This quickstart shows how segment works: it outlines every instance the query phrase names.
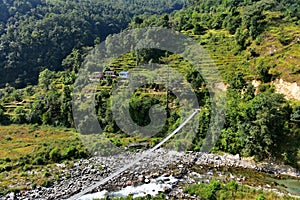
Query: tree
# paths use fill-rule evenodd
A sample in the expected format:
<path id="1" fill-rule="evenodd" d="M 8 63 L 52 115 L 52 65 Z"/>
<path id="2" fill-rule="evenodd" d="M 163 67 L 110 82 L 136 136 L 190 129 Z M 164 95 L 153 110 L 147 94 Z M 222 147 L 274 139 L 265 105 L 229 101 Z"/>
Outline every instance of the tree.
<path id="1" fill-rule="evenodd" d="M 133 21 L 134 23 L 139 25 L 143 23 L 144 20 L 140 17 L 139 16 L 135 16 L 133 19 Z"/>
<path id="2" fill-rule="evenodd" d="M 194 69 L 190 69 L 192 70 L 187 70 L 185 76 L 188 82 L 191 83 L 192 87 L 197 90 L 202 87 L 205 83 L 205 82 L 202 77 L 200 73 L 196 70 Z"/>
<path id="3" fill-rule="evenodd" d="M 47 91 L 48 90 L 49 90 L 51 82 L 51 79 L 54 78 L 54 74 L 55 76 L 54 72 L 53 72 L 48 69 L 46 69 L 40 73 L 39 78 L 39 86 L 43 89 Z"/>
<path id="4" fill-rule="evenodd" d="M 229 15 L 226 16 L 223 22 L 223 27 L 224 27 L 228 30 L 230 34 L 234 34 L 235 33 L 237 28 L 241 26 L 241 20 L 242 22 L 240 15 L 236 14 L 236 11 L 231 11 Z"/>
<path id="5" fill-rule="evenodd" d="M 240 46 L 241 50 L 247 49 L 246 48 L 246 41 L 248 37 L 248 33 L 247 30 L 243 31 L 239 28 L 236 29 L 235 37 L 237 44 Z"/>
<path id="6" fill-rule="evenodd" d="M 270 82 L 272 79 L 272 74 L 269 73 L 269 71 L 271 67 L 267 65 L 266 65 L 262 62 L 260 62 L 257 67 L 257 68 L 259 75 L 260 80 L 265 83 Z"/>
<path id="7" fill-rule="evenodd" d="M 21 124 L 26 123 L 26 113 L 22 107 L 17 107 L 14 111 L 14 113 L 12 117 L 12 122 L 16 124 Z"/>
<path id="8" fill-rule="evenodd" d="M 73 126 L 72 109 L 72 102 L 71 91 L 69 87 L 68 86 L 64 86 L 63 93 L 61 96 L 60 108 L 61 118 L 61 124 L 64 126 L 69 127 Z"/>
<path id="9" fill-rule="evenodd" d="M 193 30 L 194 34 L 199 35 L 200 35 L 204 34 L 206 29 L 201 25 L 198 23 L 194 25 L 194 29 Z"/>
<path id="10" fill-rule="evenodd" d="M 300 106 L 296 106 L 294 109 L 293 114 L 292 112 L 290 119 L 291 117 L 291 122 L 295 123 L 295 125 L 296 123 L 298 127 L 300 124 Z"/>
<path id="11" fill-rule="evenodd" d="M 9 17 L 9 13 L 7 8 L 3 1 L 4 0 L 0 0 L 0 25 L 2 24 L 6 24 L 6 22 Z M 0 29 L 0 36 L 2 32 Z"/>
<path id="12" fill-rule="evenodd" d="M 254 39 L 260 34 L 263 29 L 263 20 L 265 17 L 263 14 L 263 12 L 264 6 L 256 4 L 253 4 L 253 5 L 246 7 L 243 13 L 243 18 L 242 16 L 243 22 L 244 29 L 245 28 L 249 30 L 249 35 Z"/>
<path id="13" fill-rule="evenodd" d="M 72 54 L 69 54 L 64 60 L 63 58 L 62 65 L 65 70 L 71 70 L 77 72 L 80 67 L 83 60 L 81 54 L 79 50 L 75 49 L 73 49 L 71 53 Z"/>
<path id="14" fill-rule="evenodd" d="M 238 72 L 236 76 L 232 78 L 232 80 L 230 82 L 230 87 L 229 89 L 237 90 L 241 91 L 242 89 L 246 87 L 247 83 L 246 85 L 246 79 L 245 81 L 243 73 L 239 72 Z"/>
<path id="15" fill-rule="evenodd" d="M 126 28 L 133 17 L 143 14 L 147 16 L 154 14 L 169 13 L 176 9 L 180 9 L 184 3 L 180 0 L 169 1 L 167 7 L 164 1 L 149 1 L 143 0 L 137 1 L 117 0 L 112 2 L 107 0 L 101 1 L 52 1 L 46 4 L 44 0 L 0 0 L 0 74 L 1 72 L 0 87 L 8 82 L 13 83 L 19 87 L 25 87 L 29 84 L 36 84 L 38 80 L 38 76 L 41 71 L 41 66 L 55 71 L 62 70 L 64 66 L 71 70 L 73 66 L 75 71 L 78 66 L 77 62 L 70 63 L 67 58 L 62 67 L 62 62 L 67 56 L 71 54 L 71 59 L 77 60 L 77 56 L 73 49 L 80 49 L 85 46 L 93 46 L 96 39 L 100 37 L 103 41 L 108 35 L 120 32 Z M 167 14 L 160 21 L 162 26 L 170 26 Z M 140 19 L 136 18 L 136 23 L 141 23 Z"/>
<path id="16" fill-rule="evenodd" d="M 5 110 L 3 106 L 1 104 L 0 107 L 0 125 L 5 125 L 9 123 L 9 117 L 5 114 Z"/>
<path id="17" fill-rule="evenodd" d="M 258 159 L 271 156 L 275 154 L 279 151 L 279 147 L 282 140 L 286 135 L 287 131 L 286 132 L 285 126 L 288 121 L 289 110 L 288 108 L 289 106 L 284 98 L 282 94 L 277 94 L 267 91 L 256 96 L 250 101 L 245 106 L 242 111 L 243 117 L 241 123 L 240 128 L 242 132 L 242 141 L 244 145 L 244 150 L 243 150 L 246 155 L 256 155 Z"/>

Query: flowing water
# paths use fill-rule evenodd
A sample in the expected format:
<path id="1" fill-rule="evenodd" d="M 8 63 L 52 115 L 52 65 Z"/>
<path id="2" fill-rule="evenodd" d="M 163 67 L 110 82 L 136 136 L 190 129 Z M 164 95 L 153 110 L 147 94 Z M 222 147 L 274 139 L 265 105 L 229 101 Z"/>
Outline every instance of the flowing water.
<path id="1" fill-rule="evenodd" d="M 150 183 L 145 184 L 138 186 L 128 186 L 124 188 L 119 191 L 109 192 L 106 190 L 104 190 L 100 192 L 86 195 L 82 196 L 79 200 L 89 200 L 105 198 L 106 196 L 115 197 L 125 197 L 131 195 L 133 195 L 134 198 L 138 197 L 142 197 L 148 195 L 155 196 L 162 192 L 164 192 L 169 189 L 170 189 L 175 185 L 177 184 L 178 180 L 172 176 L 161 176 L 155 179 L 152 179 Z"/>
<path id="2" fill-rule="evenodd" d="M 219 180 L 222 182 L 227 182 L 228 180 L 232 180 L 240 183 L 254 187 L 261 187 L 269 189 L 276 189 L 281 192 L 287 193 L 287 192 L 293 195 L 300 196 L 300 179 L 293 178 L 284 176 L 277 177 L 274 175 L 269 174 L 255 171 L 250 169 L 232 168 L 221 168 L 217 169 L 211 168 L 193 168 L 184 178 L 180 179 L 175 178 L 172 176 L 161 176 L 155 179 L 151 179 L 149 183 L 138 186 L 128 186 L 118 191 L 112 191 L 110 192 L 106 190 L 96 193 L 86 195 L 81 197 L 79 200 L 92 200 L 96 198 L 105 198 L 106 196 L 115 197 L 125 197 L 132 194 L 134 198 L 148 195 L 155 196 L 160 193 L 164 193 L 176 185 L 185 186 L 186 184 L 197 183 L 208 183 L 212 180 Z"/>

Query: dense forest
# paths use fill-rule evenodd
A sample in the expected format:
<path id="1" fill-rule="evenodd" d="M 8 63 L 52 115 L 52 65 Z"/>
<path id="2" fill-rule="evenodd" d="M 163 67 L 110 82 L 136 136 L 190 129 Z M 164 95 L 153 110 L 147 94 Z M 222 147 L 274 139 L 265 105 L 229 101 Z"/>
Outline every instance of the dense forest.
<path id="1" fill-rule="evenodd" d="M 298 100 L 288 99 L 283 95 L 277 93 L 272 81 L 281 78 L 287 81 L 299 83 L 300 79 L 300 0 L 205 0 L 173 1 L 167 0 L 151 1 L 117 0 L 111 1 L 85 0 L 0 0 L 0 93 L 0 126 L 24 125 L 29 134 L 38 127 L 49 126 L 57 128 L 75 128 L 72 112 L 72 103 L 74 84 L 81 66 L 91 49 L 115 33 L 130 29 L 152 26 L 169 28 L 180 32 L 191 37 L 205 48 L 216 64 L 226 85 L 226 106 L 225 123 L 218 141 L 212 151 L 252 156 L 257 160 L 276 158 L 281 162 L 300 168 L 300 104 Z M 106 70 L 119 72 L 133 70 L 137 65 L 155 63 L 164 64 L 183 73 L 186 80 L 190 83 L 202 109 L 197 117 L 199 125 L 190 150 L 199 151 L 209 128 L 213 106 L 210 97 L 209 91 L 202 76 L 188 61 L 173 53 L 155 49 L 144 49 L 136 52 L 130 52 L 114 60 Z M 149 139 L 152 145 L 178 127 L 182 121 L 182 113 L 176 95 L 159 84 L 150 83 L 136 90 L 130 101 L 130 113 L 133 120 L 142 127 L 150 124 L 149 110 L 154 104 L 166 105 L 167 120 L 165 125 L 158 135 Z M 95 94 L 97 118 L 106 135 L 116 146 L 125 147 L 130 139 L 138 142 L 140 138 L 132 138 L 121 130 L 113 118 L 111 100 L 113 87 L 120 79 L 107 78 L 99 80 Z M 57 147 L 53 142 L 45 143 L 30 155 L 20 156 L 22 161 L 15 168 L 26 165 L 37 165 L 36 156 L 43 165 L 70 159 L 89 156 L 76 138 L 73 142 L 75 147 L 69 148 L 67 144 Z M 6 144 L 14 141 L 9 134 L 5 139 Z M 256 87 L 250 82 L 254 80 L 259 81 L 260 85 Z M 2 163 L 7 164 L 10 159 L 4 158 Z M 3 166 L 2 171 L 8 171 Z"/>
<path id="2" fill-rule="evenodd" d="M 104 40 L 108 34 L 116 33 L 126 28 L 132 17 L 137 14 L 145 13 L 146 15 L 170 12 L 176 9 L 180 9 L 183 5 L 180 1 L 141 1 L 133 2 L 125 0 L 107 1 L 55 1 L 37 0 L 15 1 L 6 1 L 0 0 L 0 10 L 1 14 L 0 19 L 0 68 L 1 78 L 0 85 L 3 86 L 8 83 L 17 87 L 23 87 L 27 85 L 36 83 L 38 75 L 43 69 L 58 70 L 67 70 L 66 66 L 62 66 L 62 60 L 74 49 L 79 49 L 85 46 L 91 46 Z"/>

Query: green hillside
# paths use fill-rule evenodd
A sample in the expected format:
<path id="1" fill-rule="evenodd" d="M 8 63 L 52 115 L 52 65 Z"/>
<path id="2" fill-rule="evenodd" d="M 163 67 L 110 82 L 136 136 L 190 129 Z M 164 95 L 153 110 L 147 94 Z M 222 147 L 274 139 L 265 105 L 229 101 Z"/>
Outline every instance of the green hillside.
<path id="1" fill-rule="evenodd" d="M 220 133 L 214 133 L 213 137 L 220 135 L 212 151 L 236 154 L 246 157 L 253 157 L 256 161 L 269 160 L 290 165 L 299 169 L 300 165 L 300 102 L 296 100 L 287 100 L 283 95 L 276 93 L 272 81 L 281 78 L 286 81 L 300 83 L 300 0 L 233 0 L 145 1 L 115 0 L 110 2 L 94 0 L 81 1 L 45 0 L 0 0 L 0 142 L 0 172 L 10 172 L 5 182 L 5 192 L 9 191 L 7 187 L 14 176 L 23 179 L 16 174 L 26 167 L 40 168 L 44 165 L 87 157 L 89 155 L 75 132 L 75 127 L 72 110 L 72 103 L 74 84 L 81 66 L 89 52 L 106 38 L 112 38 L 111 34 L 119 33 L 125 30 L 150 26 L 170 28 L 193 38 L 209 53 L 227 86 L 225 109 L 225 123 Z M 148 141 L 151 147 L 178 127 L 183 121 L 184 112 L 177 96 L 162 85 L 151 82 L 135 90 L 129 101 L 130 116 L 137 125 L 146 126 L 152 122 L 148 112 L 153 105 L 160 105 L 166 112 L 166 123 L 158 134 L 150 138 L 141 138 L 139 134 L 125 133 L 117 124 L 112 112 L 113 87 L 118 83 L 127 82 L 119 78 L 107 77 L 97 81 L 95 96 L 95 114 L 105 136 L 115 145 L 122 148 L 132 143 Z M 172 69 L 182 73 L 186 81 L 183 86 L 190 85 L 202 109 L 196 117 L 200 124 L 194 134 L 185 128 L 182 132 L 185 137 L 196 134 L 187 150 L 199 151 L 204 143 L 208 130 L 218 129 L 214 125 L 210 127 L 211 117 L 215 106 L 210 97 L 209 88 L 201 75 L 193 65 L 179 55 L 156 49 L 144 49 L 130 52 L 113 60 L 105 70 L 118 72 L 134 70 L 137 65 L 156 63 L 168 65 Z M 88 101 L 80 107 L 84 120 L 77 127 L 79 133 L 90 119 L 88 114 L 92 104 Z M 176 76 L 168 77 L 157 68 L 152 71 L 164 80 L 176 80 Z M 91 98 L 89 87 L 79 98 Z M 182 137 L 174 142 L 177 149 L 186 138 Z M 258 80 L 262 83 L 257 89 L 250 83 L 254 80 Z M 40 164 L 36 163 L 34 157 L 40 157 Z M 34 182 L 44 184 L 33 176 Z M 117 111 L 122 112 L 124 107 L 120 106 Z M 56 175 L 51 176 L 49 181 L 54 180 Z M 59 137 L 58 143 L 51 141 Z M 91 149 L 100 144 L 99 140 Z M 51 151 L 54 157 L 49 160 Z"/>
<path id="2" fill-rule="evenodd" d="M 0 87 L 8 83 L 17 87 L 24 87 L 30 84 L 36 84 L 39 72 L 47 68 L 53 70 L 69 70 L 68 66 L 62 65 L 62 60 L 75 49 L 79 49 L 85 46 L 91 46 L 104 40 L 106 36 L 113 33 L 117 33 L 126 28 L 132 17 L 136 14 L 145 13 L 146 15 L 170 12 L 183 6 L 182 1 L 138 1 L 134 3 L 127 0 L 105 1 L 100 1 L 90 0 L 86 1 L 40 0 L 24 0 L 5 1 L 1 0 L 0 3 L 0 74 L 1 74 Z"/>

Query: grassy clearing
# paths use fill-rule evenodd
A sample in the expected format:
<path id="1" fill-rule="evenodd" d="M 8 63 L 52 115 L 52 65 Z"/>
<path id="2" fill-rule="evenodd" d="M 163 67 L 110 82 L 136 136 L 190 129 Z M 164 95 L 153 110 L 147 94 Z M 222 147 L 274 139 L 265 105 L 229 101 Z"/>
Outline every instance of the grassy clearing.
<path id="1" fill-rule="evenodd" d="M 63 162 L 68 163 L 74 159 L 88 156 L 88 153 L 82 145 L 77 134 L 73 129 L 64 129 L 48 127 L 40 127 L 33 125 L 11 125 L 9 126 L 0 126 L 0 180 L 0 193 L 5 193 L 11 191 L 16 191 L 25 189 L 29 189 L 38 185 L 48 186 L 55 181 L 59 180 L 59 176 L 61 169 L 54 163 L 59 162 Z M 53 149 L 57 149 L 56 158 L 54 156 Z"/>
<path id="2" fill-rule="evenodd" d="M 4 194 L 11 191 L 17 191 L 30 189 L 39 185 L 47 187 L 60 179 L 63 171 L 71 167 L 74 159 L 85 158 L 89 156 L 89 154 L 84 146 L 83 146 L 78 134 L 74 129 L 58 128 L 47 126 L 23 125 L 11 125 L 9 126 L 0 126 L 0 193 Z M 149 140 L 145 139 L 109 133 L 105 133 L 105 136 L 116 146 L 123 148 L 132 143 L 148 142 L 151 147 L 156 144 L 159 140 L 154 138 Z M 57 163 L 61 163 L 63 165 L 58 165 Z"/>
<path id="3" fill-rule="evenodd" d="M 9 158 L 13 160 L 17 160 L 32 153 L 36 153 L 36 150 L 40 147 L 49 145 L 66 141 L 72 141 L 76 140 L 76 135 L 74 131 L 70 129 L 66 131 L 64 130 L 56 129 L 49 127 L 39 127 L 32 125 L 29 126 L 25 125 L 20 126 L 18 125 L 13 125 L 9 126 L 0 126 L 0 144 L 1 158 Z"/>

